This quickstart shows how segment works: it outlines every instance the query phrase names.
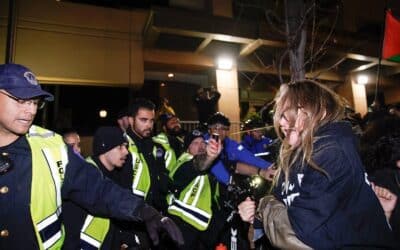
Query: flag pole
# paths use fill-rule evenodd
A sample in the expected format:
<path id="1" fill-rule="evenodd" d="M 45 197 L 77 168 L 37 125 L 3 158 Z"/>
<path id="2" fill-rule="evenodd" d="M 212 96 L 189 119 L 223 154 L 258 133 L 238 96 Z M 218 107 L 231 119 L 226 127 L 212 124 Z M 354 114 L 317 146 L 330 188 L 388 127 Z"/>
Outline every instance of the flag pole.
<path id="1" fill-rule="evenodd" d="M 378 87 L 380 83 L 381 70 L 382 52 L 383 52 L 384 40 L 386 24 L 386 13 L 388 9 L 387 4 L 388 4 L 388 0 L 385 0 L 384 8 L 383 23 L 381 31 L 381 36 L 380 47 L 378 63 L 377 72 L 377 79 L 375 85 L 374 99 L 373 103 L 374 105 L 378 105 Z"/>

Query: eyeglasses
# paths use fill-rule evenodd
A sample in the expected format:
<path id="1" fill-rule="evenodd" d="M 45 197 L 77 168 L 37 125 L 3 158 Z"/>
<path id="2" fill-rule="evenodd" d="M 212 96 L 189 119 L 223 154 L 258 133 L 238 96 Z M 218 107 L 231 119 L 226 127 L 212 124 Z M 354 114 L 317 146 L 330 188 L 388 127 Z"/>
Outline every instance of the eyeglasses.
<path id="1" fill-rule="evenodd" d="M 215 125 L 209 126 L 210 129 L 220 131 L 229 131 L 229 127 L 227 126 L 222 125 L 219 124 Z"/>
<path id="2" fill-rule="evenodd" d="M 39 109 L 42 109 L 45 105 L 45 101 L 42 99 L 20 99 L 16 97 L 2 91 L 0 91 L 0 93 L 1 93 L 17 102 L 18 104 L 23 105 L 30 105 L 32 104 L 36 106 L 38 110 Z"/>
<path id="3" fill-rule="evenodd" d="M 13 163 L 8 153 L 3 152 L 3 153 L 0 154 L 0 175 L 2 175 L 10 171 L 13 167 Z"/>

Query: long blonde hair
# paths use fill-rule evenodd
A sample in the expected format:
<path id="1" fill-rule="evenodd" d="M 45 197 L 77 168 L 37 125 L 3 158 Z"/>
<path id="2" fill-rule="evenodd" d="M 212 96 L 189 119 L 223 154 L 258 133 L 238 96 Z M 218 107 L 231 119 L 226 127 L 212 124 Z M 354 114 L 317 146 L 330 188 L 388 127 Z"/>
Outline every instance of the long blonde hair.
<path id="1" fill-rule="evenodd" d="M 286 190 L 287 188 L 290 170 L 294 163 L 301 159 L 303 167 L 306 163 L 312 168 L 320 172 L 329 177 L 325 171 L 316 164 L 312 159 L 314 135 L 317 130 L 328 123 L 341 120 L 344 116 L 344 107 L 339 96 L 327 87 L 317 82 L 310 80 L 304 80 L 289 84 L 283 84 L 275 98 L 274 128 L 277 134 L 282 141 L 282 145 L 280 149 L 278 164 L 278 172 L 275 179 L 276 182 L 283 171 L 285 176 Z M 294 127 L 297 117 L 298 111 L 301 107 L 308 116 L 304 121 L 304 128 L 300 134 L 300 144 L 296 146 L 290 146 L 280 128 L 280 120 L 284 113 L 290 127 Z"/>

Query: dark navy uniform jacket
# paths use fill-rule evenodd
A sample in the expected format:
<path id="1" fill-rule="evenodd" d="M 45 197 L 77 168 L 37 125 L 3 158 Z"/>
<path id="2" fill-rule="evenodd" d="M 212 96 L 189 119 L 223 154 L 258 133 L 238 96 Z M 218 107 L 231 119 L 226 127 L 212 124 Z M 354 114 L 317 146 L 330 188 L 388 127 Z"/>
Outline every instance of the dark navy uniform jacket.
<path id="1" fill-rule="evenodd" d="M 22 250 L 39 249 L 34 231 L 33 224 L 30 213 L 30 207 L 32 172 L 31 153 L 29 145 L 25 137 L 21 136 L 18 140 L 7 146 L 0 148 L 0 152 L 5 152 L 9 153 L 14 165 L 13 169 L 6 173 L 0 176 L 0 187 L 8 187 L 8 193 L 0 193 L 0 231 L 5 229 L 9 231 L 9 237 L 0 237 L 0 249 L 9 250 Z M 122 189 L 108 179 L 102 177 L 99 171 L 73 152 L 72 148 L 68 148 L 68 155 L 69 161 L 66 168 L 62 190 L 62 198 L 72 200 L 92 213 L 98 215 L 106 215 L 122 219 L 133 220 L 140 220 L 136 216 L 144 204 L 143 200 L 131 194 L 129 190 Z"/>
<path id="2" fill-rule="evenodd" d="M 240 144 L 230 138 L 226 137 L 223 142 L 223 149 L 218 159 L 211 169 L 211 173 L 216 177 L 218 181 L 226 185 L 229 183 L 230 176 L 230 172 L 228 164 L 229 161 L 233 164 L 237 162 L 242 162 L 254 166 L 258 168 L 265 169 L 269 167 L 271 163 L 264 160 L 255 156 Z M 208 140 L 209 134 L 205 135 L 205 139 Z"/>
<path id="3" fill-rule="evenodd" d="M 246 134 L 243 138 L 241 142 L 242 145 L 253 154 L 264 153 L 268 151 L 267 148 L 267 147 L 272 141 L 273 140 L 269 138 L 264 136 L 259 140 L 254 139 L 251 135 Z"/>
<path id="4" fill-rule="evenodd" d="M 339 249 L 348 248 L 369 249 L 373 247 L 379 247 L 387 249 L 393 246 L 393 235 L 385 217 L 384 212 L 376 196 L 368 182 L 366 174 L 357 151 L 355 138 L 352 133 L 351 126 L 346 122 L 337 122 L 323 126 L 317 131 L 314 144 L 314 151 L 312 158 L 316 164 L 328 173 L 328 177 L 308 166 L 302 167 L 299 162 L 291 171 L 288 186 L 288 192 L 285 191 L 283 177 L 281 177 L 274 191 L 276 197 L 288 206 L 289 220 L 296 235 L 301 241 L 315 249 Z"/>

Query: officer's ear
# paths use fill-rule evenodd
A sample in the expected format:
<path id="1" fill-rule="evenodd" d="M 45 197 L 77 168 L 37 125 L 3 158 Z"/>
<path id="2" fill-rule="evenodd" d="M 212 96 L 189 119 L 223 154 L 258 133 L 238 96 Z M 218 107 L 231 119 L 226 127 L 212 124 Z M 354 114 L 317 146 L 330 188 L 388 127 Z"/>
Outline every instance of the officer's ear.
<path id="1" fill-rule="evenodd" d="M 130 126 L 133 126 L 134 122 L 134 117 L 133 116 L 129 116 L 128 119 Z"/>

